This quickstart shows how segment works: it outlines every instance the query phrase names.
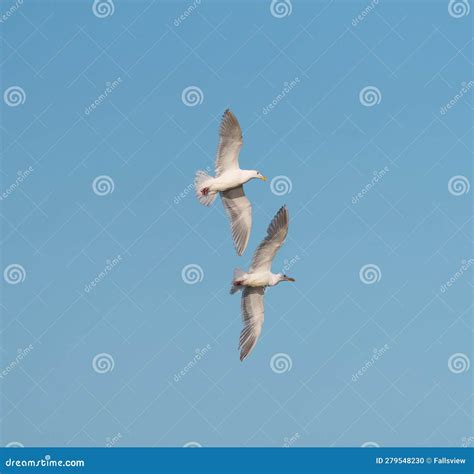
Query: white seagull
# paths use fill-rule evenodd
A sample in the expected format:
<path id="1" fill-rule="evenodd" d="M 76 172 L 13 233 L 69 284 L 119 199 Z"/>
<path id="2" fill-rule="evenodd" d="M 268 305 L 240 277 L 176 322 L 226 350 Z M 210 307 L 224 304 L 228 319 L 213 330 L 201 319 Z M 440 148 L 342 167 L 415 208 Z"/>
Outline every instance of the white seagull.
<path id="1" fill-rule="evenodd" d="M 230 221 L 234 245 L 238 255 L 242 255 L 246 248 L 249 239 L 252 222 L 252 210 L 251 205 L 243 190 L 243 185 L 250 180 L 256 178 L 266 181 L 265 177 L 257 170 L 240 170 L 238 161 L 239 153 L 243 143 L 242 132 L 238 120 L 228 108 L 224 113 L 220 127 L 220 137 L 215 164 L 215 178 L 200 170 L 196 172 L 195 181 L 195 188 L 197 197 L 202 204 L 208 206 L 213 202 L 219 192 L 225 209 Z"/>
<path id="2" fill-rule="evenodd" d="M 255 251 L 249 271 L 245 272 L 239 268 L 235 269 L 230 293 L 232 294 L 243 289 L 241 301 L 242 316 L 244 327 L 241 332 L 239 344 L 241 362 L 248 356 L 255 346 L 261 331 L 264 320 L 264 293 L 267 286 L 274 286 L 283 281 L 295 282 L 295 279 L 281 273 L 275 274 L 271 272 L 272 262 L 277 252 L 284 242 L 288 232 L 289 218 L 287 207 L 283 206 L 274 217 L 267 230 L 267 235 Z"/>

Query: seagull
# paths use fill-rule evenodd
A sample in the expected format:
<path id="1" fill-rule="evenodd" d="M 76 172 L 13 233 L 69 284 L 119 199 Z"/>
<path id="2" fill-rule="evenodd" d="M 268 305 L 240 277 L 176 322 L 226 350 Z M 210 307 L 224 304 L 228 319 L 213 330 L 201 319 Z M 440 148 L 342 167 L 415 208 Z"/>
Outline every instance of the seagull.
<path id="1" fill-rule="evenodd" d="M 243 185 L 252 179 L 260 179 L 266 182 L 266 178 L 257 170 L 241 170 L 238 163 L 239 153 L 243 142 L 241 129 L 238 120 L 228 108 L 224 113 L 221 122 L 219 133 L 220 137 L 215 164 L 215 177 L 210 176 L 204 171 L 200 170 L 195 173 L 195 185 L 196 195 L 201 204 L 208 206 L 213 202 L 219 192 L 231 225 L 232 235 L 236 251 L 239 256 L 244 253 L 249 239 L 252 222 L 252 207 L 243 190 Z"/>
<path id="2" fill-rule="evenodd" d="M 264 319 L 264 294 L 266 287 L 274 286 L 283 281 L 295 282 L 295 279 L 281 273 L 275 274 L 271 272 L 272 262 L 277 252 L 283 244 L 288 233 L 289 217 L 287 208 L 283 205 L 274 217 L 268 228 L 266 237 L 260 244 L 254 254 L 249 271 L 245 272 L 239 268 L 235 269 L 230 293 L 233 294 L 242 289 L 241 306 L 244 327 L 241 332 L 239 342 L 240 358 L 241 362 L 249 355 L 255 346 L 261 331 Z"/>

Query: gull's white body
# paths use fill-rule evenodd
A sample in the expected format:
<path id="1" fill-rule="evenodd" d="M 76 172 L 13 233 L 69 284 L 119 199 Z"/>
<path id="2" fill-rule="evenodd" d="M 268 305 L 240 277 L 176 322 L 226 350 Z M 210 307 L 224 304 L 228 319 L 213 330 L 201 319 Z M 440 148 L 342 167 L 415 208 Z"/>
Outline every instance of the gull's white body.
<path id="1" fill-rule="evenodd" d="M 245 273 L 237 280 L 242 283 L 238 286 L 257 287 L 263 287 L 274 286 L 278 284 L 281 280 L 279 274 L 275 274 L 270 271 L 257 271 L 259 272 Z"/>
<path id="2" fill-rule="evenodd" d="M 208 180 L 202 183 L 203 187 L 208 187 L 210 193 L 214 193 L 223 192 L 237 187 L 242 185 L 246 183 L 255 177 L 254 171 L 237 169 L 225 172 L 219 176 L 215 177 L 212 177 Z"/>
<path id="3" fill-rule="evenodd" d="M 241 332 L 239 344 L 240 354 L 240 361 L 244 360 L 251 352 L 255 346 L 261 332 L 264 320 L 264 292 L 267 287 L 274 286 L 283 281 L 294 281 L 294 279 L 280 273 L 276 274 L 272 273 L 271 268 L 272 262 L 277 252 L 284 242 L 288 233 L 289 218 L 287 209 L 284 205 L 274 217 L 267 230 L 267 235 L 255 252 L 248 272 L 238 269 L 234 269 L 234 276 L 232 282 L 231 295 L 242 289 L 241 305 L 244 327 Z"/>
<path id="4" fill-rule="evenodd" d="M 213 202 L 219 192 L 220 193 L 225 210 L 230 220 L 234 245 L 238 255 L 242 255 L 246 248 L 250 235 L 252 223 L 252 207 L 243 190 L 243 185 L 252 179 L 267 179 L 255 170 L 240 170 L 238 158 L 243 143 L 242 132 L 238 121 L 230 110 L 226 110 L 221 121 L 219 136 L 220 136 L 215 165 L 215 178 L 200 170 L 196 173 L 195 182 L 196 195 L 201 204 L 208 206 Z"/>

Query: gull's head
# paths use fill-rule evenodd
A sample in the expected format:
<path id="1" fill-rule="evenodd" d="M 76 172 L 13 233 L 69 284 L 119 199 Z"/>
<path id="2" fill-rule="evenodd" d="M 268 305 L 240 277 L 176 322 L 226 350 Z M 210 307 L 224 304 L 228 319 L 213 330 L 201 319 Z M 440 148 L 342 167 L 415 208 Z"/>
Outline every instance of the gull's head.
<path id="1" fill-rule="evenodd" d="M 290 277 L 285 274 L 280 273 L 279 275 L 278 273 L 279 281 L 280 282 L 282 281 L 295 282 L 295 279 L 291 277 Z"/>
<path id="2" fill-rule="evenodd" d="M 252 178 L 257 179 L 262 179 L 260 180 L 265 181 L 268 179 L 259 172 L 261 171 L 253 170 L 252 171 Z"/>

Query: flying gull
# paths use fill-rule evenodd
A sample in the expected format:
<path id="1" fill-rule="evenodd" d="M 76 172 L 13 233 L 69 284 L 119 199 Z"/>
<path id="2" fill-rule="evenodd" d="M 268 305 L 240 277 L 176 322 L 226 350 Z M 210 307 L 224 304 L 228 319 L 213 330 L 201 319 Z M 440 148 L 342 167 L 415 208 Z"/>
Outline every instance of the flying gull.
<path id="1" fill-rule="evenodd" d="M 282 273 L 275 274 L 271 272 L 272 262 L 277 252 L 284 242 L 288 232 L 289 218 L 287 207 L 283 206 L 274 217 L 267 230 L 267 235 L 258 247 L 254 254 L 249 271 L 245 272 L 239 268 L 235 269 L 230 293 L 233 294 L 242 289 L 241 306 L 244 327 L 241 332 L 239 344 L 241 362 L 248 356 L 255 346 L 261 331 L 264 319 L 264 293 L 267 286 L 274 286 L 283 281 L 295 282 L 295 280 Z"/>
<path id="2" fill-rule="evenodd" d="M 238 120 L 228 108 L 224 113 L 220 127 L 220 137 L 215 164 L 215 178 L 201 170 L 197 171 L 195 178 L 195 187 L 197 197 L 202 204 L 208 206 L 213 202 L 219 192 L 220 193 L 223 204 L 230 221 L 234 245 L 238 255 L 242 255 L 246 248 L 249 239 L 252 222 L 252 207 L 243 190 L 243 185 L 250 180 L 256 178 L 266 181 L 265 177 L 257 170 L 241 170 L 238 163 L 239 153 L 243 143 L 242 132 Z"/>

